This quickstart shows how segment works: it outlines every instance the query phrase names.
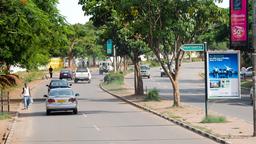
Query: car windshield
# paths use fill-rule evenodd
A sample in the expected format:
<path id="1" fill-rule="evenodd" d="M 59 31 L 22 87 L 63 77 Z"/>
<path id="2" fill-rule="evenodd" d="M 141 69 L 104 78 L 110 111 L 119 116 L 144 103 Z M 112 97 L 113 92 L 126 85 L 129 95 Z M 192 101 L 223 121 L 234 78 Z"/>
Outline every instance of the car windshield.
<path id="1" fill-rule="evenodd" d="M 49 96 L 55 97 L 64 96 L 73 96 L 74 95 L 72 90 L 68 89 L 63 89 L 59 90 L 54 90 L 50 91 Z"/>
<path id="2" fill-rule="evenodd" d="M 68 86 L 68 82 L 67 82 L 63 80 L 58 80 L 60 81 L 52 81 L 51 84 L 52 87 L 67 87 Z"/>

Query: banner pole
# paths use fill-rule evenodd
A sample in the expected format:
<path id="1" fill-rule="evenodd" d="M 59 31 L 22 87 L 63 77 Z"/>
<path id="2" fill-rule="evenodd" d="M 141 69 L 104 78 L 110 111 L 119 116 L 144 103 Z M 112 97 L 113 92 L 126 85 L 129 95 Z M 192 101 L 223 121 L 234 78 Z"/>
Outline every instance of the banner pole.
<path id="1" fill-rule="evenodd" d="M 205 67 L 204 71 L 205 75 L 205 115 L 206 119 L 208 116 L 208 86 L 207 82 L 208 78 L 207 71 L 207 60 L 208 62 L 207 57 L 207 53 L 208 49 L 207 46 L 207 42 L 204 42 L 204 60 L 205 58 L 204 63 Z"/>

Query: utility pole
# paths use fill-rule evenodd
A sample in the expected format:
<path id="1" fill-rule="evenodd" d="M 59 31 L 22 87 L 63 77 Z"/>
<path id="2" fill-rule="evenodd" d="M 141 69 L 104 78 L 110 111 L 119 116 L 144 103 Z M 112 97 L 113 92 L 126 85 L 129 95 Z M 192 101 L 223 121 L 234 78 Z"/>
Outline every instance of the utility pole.
<path id="1" fill-rule="evenodd" d="M 256 67 L 256 52 L 255 54 L 256 48 L 256 0 L 253 0 L 253 51 L 252 55 L 253 59 L 253 135 L 255 138 L 256 134 L 256 71 L 255 73 Z"/>

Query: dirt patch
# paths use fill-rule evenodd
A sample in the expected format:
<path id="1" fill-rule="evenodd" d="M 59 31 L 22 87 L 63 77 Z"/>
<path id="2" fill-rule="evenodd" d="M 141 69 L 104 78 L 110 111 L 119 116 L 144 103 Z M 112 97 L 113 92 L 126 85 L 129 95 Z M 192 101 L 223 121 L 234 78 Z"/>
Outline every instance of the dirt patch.
<path id="1" fill-rule="evenodd" d="M 10 114 L 12 117 L 11 119 L 1 120 L 0 121 L 0 136 L 1 138 L 5 137 L 5 136 L 8 132 L 10 130 L 10 126 L 13 121 L 17 111 L 19 111 L 21 108 L 21 103 L 22 97 L 21 97 L 23 82 L 21 81 L 19 81 L 17 86 L 13 87 L 12 87 L 8 89 L 11 103 L 10 108 Z M 33 90 L 34 87 L 43 81 L 44 80 L 34 80 L 27 85 Z M 2 138 L 1 143 L 3 142 L 3 139 Z M 7 111 L 6 107 L 5 110 L 6 111 Z"/>
<path id="2" fill-rule="evenodd" d="M 256 142 L 256 137 L 252 137 L 253 129 L 253 125 L 243 120 L 233 117 L 225 116 L 227 122 L 221 123 L 201 123 L 205 115 L 204 111 L 205 110 L 198 107 L 193 106 L 189 105 L 182 105 L 182 107 L 172 107 L 173 101 L 164 99 L 160 100 L 162 101 L 148 102 L 144 101 L 144 97 L 142 96 L 136 96 L 132 95 L 133 93 L 132 89 L 129 88 L 123 85 L 122 90 L 118 91 L 114 90 L 110 91 L 110 92 L 129 100 L 134 102 L 140 105 L 151 109 L 171 118 L 181 121 L 190 125 L 196 128 L 212 134 L 216 136 L 220 137 L 232 143 L 233 144 L 255 144 Z M 217 113 L 213 111 L 208 111 L 209 115 L 219 116 L 223 116 L 219 113 Z"/>

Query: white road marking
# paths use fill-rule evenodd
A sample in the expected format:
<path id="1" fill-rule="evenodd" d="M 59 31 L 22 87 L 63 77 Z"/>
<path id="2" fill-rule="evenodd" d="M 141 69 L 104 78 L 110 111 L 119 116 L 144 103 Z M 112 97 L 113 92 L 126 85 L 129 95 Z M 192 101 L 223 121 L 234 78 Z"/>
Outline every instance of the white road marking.
<path id="1" fill-rule="evenodd" d="M 93 125 L 93 126 L 97 131 L 101 131 L 102 130 L 98 127 L 96 126 L 98 125 Z"/>
<path id="2" fill-rule="evenodd" d="M 83 114 L 83 115 L 86 119 L 88 116 L 84 113 Z"/>

